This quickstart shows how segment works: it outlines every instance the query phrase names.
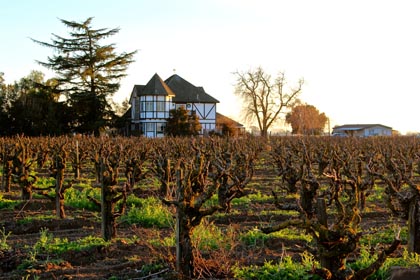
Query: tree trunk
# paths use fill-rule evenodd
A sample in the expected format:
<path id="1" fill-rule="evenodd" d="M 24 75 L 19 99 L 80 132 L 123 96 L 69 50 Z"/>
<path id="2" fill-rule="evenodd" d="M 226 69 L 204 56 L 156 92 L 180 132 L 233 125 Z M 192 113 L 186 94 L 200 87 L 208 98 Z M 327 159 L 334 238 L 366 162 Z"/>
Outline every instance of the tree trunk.
<path id="1" fill-rule="evenodd" d="M 56 210 L 56 214 L 57 218 L 63 219 L 67 218 L 66 217 L 64 206 L 64 192 L 63 187 L 64 173 L 64 169 L 60 170 L 57 170 L 56 182 L 55 191 L 56 194 L 55 198 Z"/>
<path id="2" fill-rule="evenodd" d="M 80 167 L 78 163 L 77 162 L 74 168 L 74 178 L 76 179 L 80 179 Z"/>
<path id="3" fill-rule="evenodd" d="M 26 201 L 32 199 L 32 184 L 28 183 L 24 183 L 26 184 L 21 185 L 22 193 L 21 191 L 21 196 L 22 200 Z"/>
<path id="4" fill-rule="evenodd" d="M 420 221 L 419 204 L 420 200 L 416 197 L 411 202 L 409 207 L 408 224 L 408 250 L 409 252 L 420 253 Z"/>
<path id="5" fill-rule="evenodd" d="M 94 163 L 95 171 L 96 183 L 98 183 L 98 184 L 102 182 L 101 175 L 102 177 L 101 173 L 102 173 L 101 165 L 100 163 L 95 161 Z"/>
<path id="6" fill-rule="evenodd" d="M 76 156 L 74 166 L 74 175 L 75 179 L 80 179 L 80 166 L 79 149 L 79 144 L 77 140 L 76 142 Z"/>
<path id="7" fill-rule="evenodd" d="M 366 203 L 366 196 L 365 191 L 360 191 L 359 206 L 358 204 L 360 211 L 363 211 L 365 209 Z"/>
<path id="8" fill-rule="evenodd" d="M 116 227 L 114 215 L 114 204 L 112 201 L 112 195 L 109 194 L 110 190 L 109 192 L 110 187 L 104 186 L 102 186 L 102 195 L 101 208 L 102 224 L 101 222 L 102 237 L 107 241 L 111 240 L 116 237 Z"/>
<path id="9" fill-rule="evenodd" d="M 2 179 L 2 189 L 6 192 L 10 192 L 11 183 L 12 175 L 12 163 L 11 161 L 7 161 L 3 164 Z"/>
<path id="10" fill-rule="evenodd" d="M 345 253 L 341 254 L 334 248 L 334 244 L 340 242 L 336 240 L 331 240 L 328 231 L 328 224 L 325 199 L 323 198 L 318 198 L 317 203 L 316 216 L 319 223 L 320 224 L 325 227 L 325 230 L 320 230 L 319 236 L 319 240 L 318 249 L 320 262 L 322 268 L 330 272 L 332 277 L 331 279 L 342 280 L 348 279 L 349 275 L 349 271 L 346 271 L 345 261 L 347 256 Z"/>
<path id="11" fill-rule="evenodd" d="M 181 205 L 177 207 L 176 226 L 176 263 L 177 271 L 181 273 L 183 279 L 192 279 L 194 275 L 194 260 L 192 244 L 191 239 L 192 229 L 187 215 Z"/>
<path id="12" fill-rule="evenodd" d="M 263 128 L 263 130 L 262 128 L 260 132 L 261 136 L 261 137 L 266 138 L 268 138 L 268 133 L 267 128 Z"/>

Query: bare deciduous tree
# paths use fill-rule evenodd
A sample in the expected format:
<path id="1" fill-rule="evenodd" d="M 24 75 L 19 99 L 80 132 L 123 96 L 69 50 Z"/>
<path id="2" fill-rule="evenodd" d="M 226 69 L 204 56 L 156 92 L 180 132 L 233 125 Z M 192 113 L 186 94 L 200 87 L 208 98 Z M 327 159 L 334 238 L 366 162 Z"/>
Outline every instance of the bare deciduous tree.
<path id="1" fill-rule="evenodd" d="M 250 122 L 257 121 L 261 136 L 266 137 L 268 136 L 268 130 L 278 119 L 280 114 L 287 108 L 291 107 L 301 93 L 304 80 L 300 79 L 295 87 L 286 88 L 287 84 L 284 72 L 280 72 L 273 82 L 271 76 L 265 72 L 261 67 L 260 67 L 255 70 L 250 70 L 246 72 L 236 72 L 237 82 L 235 92 L 244 102 L 245 121 Z"/>

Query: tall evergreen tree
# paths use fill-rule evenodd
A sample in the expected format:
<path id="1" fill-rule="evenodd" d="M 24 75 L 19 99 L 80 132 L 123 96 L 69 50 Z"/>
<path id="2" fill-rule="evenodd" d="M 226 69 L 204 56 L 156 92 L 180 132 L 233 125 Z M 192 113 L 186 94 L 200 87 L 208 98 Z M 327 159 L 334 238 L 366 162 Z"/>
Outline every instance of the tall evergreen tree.
<path id="1" fill-rule="evenodd" d="M 51 43 L 43 42 L 33 39 L 33 41 L 47 47 L 54 49 L 55 53 L 53 56 L 49 57 L 47 62 L 38 62 L 42 65 L 56 72 L 60 91 L 66 95 L 75 115 L 75 131 L 82 133 L 95 133 L 96 136 L 103 128 L 109 125 L 114 115 L 109 99 L 119 88 L 119 82 L 123 78 L 128 67 L 133 61 L 136 51 L 127 53 L 117 54 L 115 44 L 101 44 L 101 40 L 105 39 L 118 33 L 119 28 L 111 29 L 105 28 L 97 29 L 93 29 L 91 25 L 93 18 L 91 17 L 82 22 L 69 21 L 61 19 L 62 23 L 71 30 L 68 38 L 63 37 L 53 34 L 53 38 Z"/>

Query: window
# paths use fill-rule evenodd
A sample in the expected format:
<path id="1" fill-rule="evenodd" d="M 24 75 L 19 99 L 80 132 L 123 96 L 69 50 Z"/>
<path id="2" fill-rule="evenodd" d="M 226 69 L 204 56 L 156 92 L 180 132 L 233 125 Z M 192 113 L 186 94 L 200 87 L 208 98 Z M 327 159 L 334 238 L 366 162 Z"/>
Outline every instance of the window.
<path id="1" fill-rule="evenodd" d="M 144 124 L 145 126 L 145 131 L 148 132 L 154 132 L 155 124 L 153 123 L 146 123 Z"/>
<path id="2" fill-rule="evenodd" d="M 145 104 L 145 111 L 154 111 L 154 106 L 153 102 L 150 101 L 146 101 Z"/>
<path id="3" fill-rule="evenodd" d="M 156 104 L 156 111 L 160 112 L 164 112 L 165 110 L 165 102 L 163 101 L 157 101 Z"/>
<path id="4" fill-rule="evenodd" d="M 158 133 L 162 133 L 164 132 L 166 123 L 158 123 L 157 126 L 157 131 Z"/>

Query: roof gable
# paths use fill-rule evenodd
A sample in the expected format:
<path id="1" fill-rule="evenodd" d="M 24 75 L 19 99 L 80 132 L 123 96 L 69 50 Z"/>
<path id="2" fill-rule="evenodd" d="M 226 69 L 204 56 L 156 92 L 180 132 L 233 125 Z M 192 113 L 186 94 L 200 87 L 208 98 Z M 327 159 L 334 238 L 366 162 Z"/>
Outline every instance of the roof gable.
<path id="1" fill-rule="evenodd" d="M 174 99 L 173 97 L 173 102 L 178 103 L 219 103 L 219 101 L 208 94 L 204 91 L 203 87 L 197 87 L 187 81 L 178 75 L 175 74 L 164 81 L 175 94 Z"/>
<path id="2" fill-rule="evenodd" d="M 158 74 L 154 74 L 154 75 L 149 81 L 146 85 L 135 85 L 133 89 L 133 94 L 134 92 L 137 96 L 152 95 L 174 96 L 173 92 L 164 81 L 160 78 Z"/>

